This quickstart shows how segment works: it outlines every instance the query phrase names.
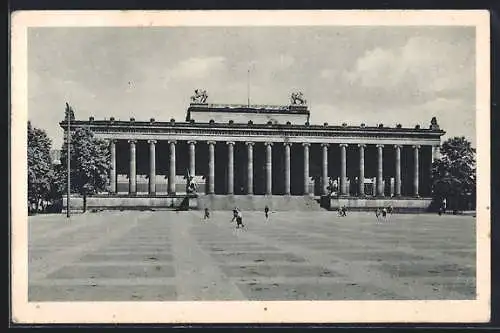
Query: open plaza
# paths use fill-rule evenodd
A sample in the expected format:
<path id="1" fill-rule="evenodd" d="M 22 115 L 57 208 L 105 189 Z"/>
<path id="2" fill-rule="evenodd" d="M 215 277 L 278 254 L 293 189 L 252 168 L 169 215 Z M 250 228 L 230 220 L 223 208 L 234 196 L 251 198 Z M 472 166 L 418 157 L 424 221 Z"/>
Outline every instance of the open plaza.
<path id="1" fill-rule="evenodd" d="M 474 299 L 476 291 L 476 263 L 475 218 L 471 216 L 424 214 L 394 214 L 378 220 L 373 212 L 349 212 L 345 218 L 332 211 L 287 211 L 271 212 L 268 220 L 261 211 L 243 211 L 244 228 L 237 229 L 231 211 L 212 211 L 208 220 L 201 211 L 105 211 L 96 213 L 74 214 L 69 220 L 63 215 L 42 215 L 29 217 L 29 301 L 125 301 L 254 300 L 343 300 Z"/>

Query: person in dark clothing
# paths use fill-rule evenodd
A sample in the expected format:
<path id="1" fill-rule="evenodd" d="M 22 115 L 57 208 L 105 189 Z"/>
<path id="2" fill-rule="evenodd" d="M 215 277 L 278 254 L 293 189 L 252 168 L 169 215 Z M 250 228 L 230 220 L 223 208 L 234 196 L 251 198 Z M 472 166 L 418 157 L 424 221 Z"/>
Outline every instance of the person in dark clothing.
<path id="1" fill-rule="evenodd" d="M 231 221 L 232 222 L 234 222 L 238 215 L 238 209 L 236 208 L 234 209 L 233 210 L 233 217 Z"/>
<path id="2" fill-rule="evenodd" d="M 264 210 L 266 219 L 268 219 L 269 215 L 268 216 L 269 212 L 269 207 L 266 205 Z"/>
<path id="3" fill-rule="evenodd" d="M 239 228 L 241 224 L 241 227 L 244 227 L 244 225 L 242 221 L 242 214 L 240 210 L 238 210 L 236 221 L 237 223 L 237 227 L 235 228 Z"/>
<path id="4" fill-rule="evenodd" d="M 205 208 L 204 213 L 204 219 L 209 219 L 210 217 L 210 213 L 208 208 Z"/>

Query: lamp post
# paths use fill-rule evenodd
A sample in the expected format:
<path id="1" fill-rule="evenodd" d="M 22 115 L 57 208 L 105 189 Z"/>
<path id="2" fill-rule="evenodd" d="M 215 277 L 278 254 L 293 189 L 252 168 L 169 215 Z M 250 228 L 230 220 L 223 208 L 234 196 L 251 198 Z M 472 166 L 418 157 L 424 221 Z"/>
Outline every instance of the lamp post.
<path id="1" fill-rule="evenodd" d="M 70 131 L 71 108 L 69 106 L 67 102 L 66 105 L 67 127 L 67 181 L 67 215 L 66 213 L 67 218 L 70 218 L 70 142 L 71 138 Z"/>

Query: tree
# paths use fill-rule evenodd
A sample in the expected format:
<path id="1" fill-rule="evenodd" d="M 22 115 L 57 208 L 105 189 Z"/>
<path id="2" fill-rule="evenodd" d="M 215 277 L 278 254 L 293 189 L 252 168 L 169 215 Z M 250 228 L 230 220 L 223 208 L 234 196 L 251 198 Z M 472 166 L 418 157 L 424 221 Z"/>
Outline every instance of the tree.
<path id="1" fill-rule="evenodd" d="M 86 212 L 86 206 L 87 196 L 106 190 L 108 182 L 108 172 L 110 168 L 110 154 L 107 143 L 103 140 L 96 138 L 91 130 L 81 127 L 74 130 L 71 135 L 70 158 L 71 191 L 78 193 L 83 196 L 83 211 Z M 59 188 L 66 188 L 67 184 L 66 172 L 67 168 L 67 142 L 64 142 L 61 154 L 61 165 L 58 170 Z"/>
<path id="2" fill-rule="evenodd" d="M 472 147 L 470 142 L 463 137 L 454 137 L 445 141 L 440 148 L 441 158 L 436 160 L 433 164 L 433 192 L 434 200 L 439 203 L 446 199 L 449 207 L 455 212 L 464 209 L 468 209 L 475 199 L 476 187 L 476 167 L 475 154 L 476 150 Z"/>
<path id="3" fill-rule="evenodd" d="M 52 143 L 44 130 L 32 127 L 31 122 L 28 121 L 27 128 L 28 143 L 27 150 L 28 174 L 28 205 L 36 204 L 36 210 L 38 213 L 40 201 L 44 199 L 48 199 L 49 193 L 51 189 L 52 167 L 50 152 Z"/>

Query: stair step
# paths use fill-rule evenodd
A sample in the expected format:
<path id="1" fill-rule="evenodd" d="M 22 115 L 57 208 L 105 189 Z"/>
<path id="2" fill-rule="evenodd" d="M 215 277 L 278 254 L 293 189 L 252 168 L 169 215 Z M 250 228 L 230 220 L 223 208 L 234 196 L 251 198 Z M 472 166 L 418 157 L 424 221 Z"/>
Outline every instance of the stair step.
<path id="1" fill-rule="evenodd" d="M 270 210 L 279 211 L 319 211 L 323 210 L 318 202 L 313 197 L 289 196 L 238 196 L 216 195 L 206 195 L 198 198 L 198 208 L 201 209 L 208 208 L 212 210 L 231 210 L 237 207 L 243 210 L 264 210 L 266 204 Z"/>

